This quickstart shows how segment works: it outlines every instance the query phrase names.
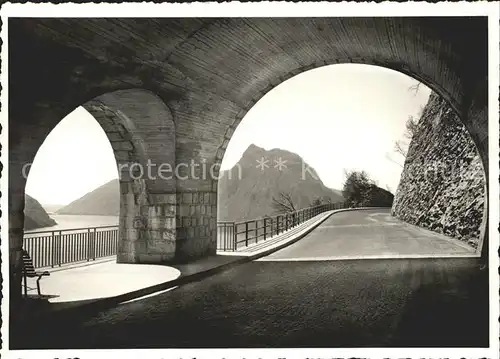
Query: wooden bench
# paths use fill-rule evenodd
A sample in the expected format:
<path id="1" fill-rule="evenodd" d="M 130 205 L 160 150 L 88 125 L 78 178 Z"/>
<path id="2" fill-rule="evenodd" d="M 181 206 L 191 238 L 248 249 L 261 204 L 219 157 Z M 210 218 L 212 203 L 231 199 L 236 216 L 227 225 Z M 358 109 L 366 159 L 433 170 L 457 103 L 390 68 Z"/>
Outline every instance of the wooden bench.
<path id="1" fill-rule="evenodd" d="M 27 278 L 33 278 L 37 277 L 37 287 L 38 295 L 41 295 L 40 286 L 39 282 L 42 277 L 51 275 L 48 271 L 39 272 L 35 271 L 34 264 L 33 266 L 33 261 L 29 254 L 26 250 L 22 250 L 23 267 L 24 289 L 25 296 L 27 296 L 28 287 L 27 284 Z"/>

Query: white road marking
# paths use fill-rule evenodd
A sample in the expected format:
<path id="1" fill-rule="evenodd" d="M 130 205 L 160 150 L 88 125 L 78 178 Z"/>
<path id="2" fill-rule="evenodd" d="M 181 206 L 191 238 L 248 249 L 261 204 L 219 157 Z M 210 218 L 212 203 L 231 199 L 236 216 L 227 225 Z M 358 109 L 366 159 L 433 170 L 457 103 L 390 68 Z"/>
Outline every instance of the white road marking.
<path id="1" fill-rule="evenodd" d="M 304 257 L 282 258 L 278 258 L 266 257 L 255 260 L 258 261 L 279 262 L 306 261 L 334 261 L 349 260 L 372 259 L 414 259 L 437 258 L 478 258 L 481 256 L 478 254 L 464 253 L 456 253 L 454 254 L 417 254 L 413 255 L 397 254 L 366 255 L 362 256 L 358 255 L 350 256 L 336 256 L 314 257 Z"/>
<path id="2" fill-rule="evenodd" d="M 158 295 L 172 290 L 178 288 L 178 286 L 176 286 L 159 292 L 152 293 L 148 295 L 147 295 L 137 298 L 124 302 L 120 303 L 120 305 L 123 304 L 129 303 L 140 300 L 150 297 Z"/>

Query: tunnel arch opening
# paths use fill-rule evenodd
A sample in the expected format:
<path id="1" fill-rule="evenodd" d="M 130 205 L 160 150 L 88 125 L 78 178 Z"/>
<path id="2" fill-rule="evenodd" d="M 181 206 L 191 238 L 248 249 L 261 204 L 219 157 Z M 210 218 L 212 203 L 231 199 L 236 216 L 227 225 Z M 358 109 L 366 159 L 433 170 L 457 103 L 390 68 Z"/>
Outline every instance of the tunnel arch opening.
<path id="1" fill-rule="evenodd" d="M 217 160 L 220 165 L 222 174 L 219 178 L 218 189 L 218 217 L 220 222 L 222 216 L 222 222 L 229 220 L 228 213 L 238 212 L 229 210 L 228 201 L 221 197 L 221 191 L 233 187 L 231 181 L 227 180 L 228 175 L 230 180 L 236 170 L 237 176 L 241 176 L 241 170 L 240 163 L 233 158 L 234 167 L 224 165 L 224 161 L 227 151 L 231 146 L 233 137 L 240 130 L 240 126 L 246 119 L 259 105 L 262 101 L 270 96 L 277 90 L 284 86 L 293 79 L 294 80 L 309 72 L 331 68 L 348 67 L 362 67 L 393 72 L 416 81 L 418 85 L 422 85 L 429 91 L 430 97 L 423 105 L 417 119 L 423 123 L 423 117 L 435 116 L 439 123 L 440 115 L 432 114 L 432 110 L 430 102 L 440 101 L 445 103 L 445 111 L 451 111 L 453 120 L 448 120 L 448 125 L 458 122 L 459 126 L 463 126 L 459 131 L 465 132 L 468 144 L 472 146 L 471 152 L 473 157 L 479 159 L 478 163 L 475 162 L 475 168 L 479 168 L 477 179 L 478 178 L 482 179 L 482 184 L 477 192 L 482 194 L 475 199 L 479 200 L 481 209 L 480 210 L 481 217 L 479 221 L 479 233 L 477 240 L 474 234 L 469 237 L 465 236 L 465 241 L 473 247 L 476 251 L 476 255 L 481 255 L 483 244 L 487 235 L 487 203 L 488 195 L 487 176 L 484 159 L 487 155 L 480 151 L 476 139 L 471 132 L 471 122 L 468 118 L 468 114 L 458 108 L 452 96 L 444 89 L 440 86 L 435 84 L 432 80 L 416 74 L 406 67 L 396 69 L 391 66 L 377 64 L 377 62 L 356 61 L 349 61 L 344 63 L 337 59 L 333 65 L 323 64 L 317 67 L 313 66 L 307 66 L 305 72 L 293 71 L 286 76 L 279 78 L 282 82 L 270 84 L 263 90 L 258 93 L 257 97 L 250 101 L 248 108 L 240 112 L 226 133 L 223 144 L 219 148 L 217 152 Z M 452 232 L 452 227 L 455 228 L 455 224 L 451 224 L 451 226 L 432 223 L 431 225 L 418 221 L 410 216 L 405 216 L 408 223 L 419 225 L 425 228 L 453 237 L 457 236 L 462 238 L 462 233 L 468 233 L 467 228 L 462 228 L 461 231 Z M 454 174 L 458 173 L 458 176 L 464 176 L 462 169 L 452 168 Z M 268 149 L 277 147 L 288 150 L 288 148 L 272 145 L 267 145 Z M 266 217 L 272 215 L 271 213 L 266 213 L 255 218 Z M 460 220 L 465 223 L 466 215 L 462 214 Z M 239 221 L 249 220 L 249 218 L 240 218 Z M 228 190 L 233 194 L 238 190 Z M 265 125 L 263 125 L 262 131 L 266 131 Z M 463 161 L 465 159 L 457 158 L 455 160 Z M 239 137 L 249 137 L 247 132 L 244 136 Z M 470 177 L 470 172 L 464 174 Z M 473 228 L 477 224 L 470 224 Z M 396 194 L 396 187 L 393 192 Z M 247 203 L 250 207 L 253 204 Z M 255 192 L 251 195 L 255 197 Z M 279 116 L 277 113 L 272 114 Z M 461 222 L 458 226 L 463 225 Z M 470 162 L 468 158 L 465 160 Z M 247 130 L 248 126 L 244 128 Z M 221 178 L 223 181 L 221 185 Z"/>
<path id="2" fill-rule="evenodd" d="M 116 175 L 109 178 L 115 177 L 116 183 L 108 183 L 117 193 L 119 210 L 118 231 L 118 240 L 116 253 L 118 263 L 153 263 L 174 255 L 175 227 L 175 177 L 161 177 L 157 167 L 162 164 L 170 165 L 175 164 L 175 129 L 171 113 L 159 98 L 149 91 L 140 89 L 131 89 L 102 94 L 83 104 L 63 119 L 53 118 L 44 124 L 47 128 L 34 135 L 33 153 L 38 153 L 47 142 L 51 140 L 53 131 L 61 132 L 60 127 L 65 126 L 68 138 L 75 134 L 73 118 L 77 113 L 98 124 L 99 140 L 107 142 L 109 151 L 113 153 Z M 102 177 L 101 174 L 93 172 L 92 164 L 78 163 L 81 167 L 77 175 Z M 95 145 L 92 138 L 87 138 L 87 143 L 79 150 L 84 151 Z M 85 137 L 85 128 L 79 128 L 75 130 L 81 136 Z M 142 247 L 147 245 L 148 249 L 144 251 Z M 25 157 L 29 151 L 24 151 Z M 30 164 L 34 161 L 24 161 Z"/>

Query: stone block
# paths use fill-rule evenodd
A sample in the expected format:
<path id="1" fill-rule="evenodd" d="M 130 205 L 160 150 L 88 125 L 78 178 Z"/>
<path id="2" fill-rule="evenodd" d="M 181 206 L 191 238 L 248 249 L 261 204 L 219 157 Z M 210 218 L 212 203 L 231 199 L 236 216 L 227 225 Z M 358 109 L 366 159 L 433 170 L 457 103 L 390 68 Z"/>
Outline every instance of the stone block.
<path id="1" fill-rule="evenodd" d="M 115 149 L 114 154 L 116 161 L 121 162 L 129 162 L 131 157 L 129 151 L 121 150 L 116 150 Z M 123 168 L 128 171 L 128 166 Z"/>
<path id="2" fill-rule="evenodd" d="M 108 131 L 110 132 L 106 132 L 106 134 L 108 138 L 109 141 L 112 142 L 123 141 L 123 138 L 119 132 L 114 132 Z"/>
<path id="3" fill-rule="evenodd" d="M 183 217 L 182 220 L 182 226 L 185 227 L 190 227 L 191 225 L 191 218 L 189 217 Z"/>
<path id="4" fill-rule="evenodd" d="M 112 148 L 116 151 L 132 151 L 134 148 L 132 144 L 128 141 L 127 141 L 119 140 L 121 141 L 117 141 L 111 142 Z"/>
<path id="5" fill-rule="evenodd" d="M 126 240 L 122 240 L 120 244 L 120 252 L 125 253 L 135 253 L 135 240 L 134 242 Z"/>
<path id="6" fill-rule="evenodd" d="M 175 206 L 176 202 L 176 194 L 168 194 L 167 197 L 167 203 L 170 204 L 174 204 Z"/>
<path id="7" fill-rule="evenodd" d="M 178 249 L 178 254 L 184 259 L 194 258 L 198 258 L 202 256 L 211 254 L 215 254 L 215 248 L 211 248 L 210 240 L 206 238 L 200 237 L 191 237 L 193 238 L 188 238 L 181 243 Z"/>
<path id="8" fill-rule="evenodd" d="M 165 220 L 164 224 L 164 228 L 169 229 L 175 229 L 175 225 L 176 221 L 174 217 L 166 217 Z"/>
<path id="9" fill-rule="evenodd" d="M 148 243 L 148 247 L 147 252 L 149 254 L 161 254 L 163 255 L 171 253 L 174 254 L 175 252 L 175 241 L 165 239 L 161 239 L 159 240 L 153 240 Z"/>
<path id="10" fill-rule="evenodd" d="M 176 230 L 176 240 L 182 240 L 186 238 L 187 238 L 187 229 L 182 227 L 177 227 Z"/>
<path id="11" fill-rule="evenodd" d="M 182 202 L 184 204 L 191 204 L 192 202 L 192 193 L 183 193 Z"/>
<path id="12" fill-rule="evenodd" d="M 226 139 L 229 141 L 234 133 L 235 128 L 230 126 L 229 128 L 228 126 L 225 134 Z"/>
<path id="13" fill-rule="evenodd" d="M 175 229 L 171 230 L 164 230 L 162 233 L 162 240 L 175 241 L 176 239 L 176 233 Z"/>
<path id="14" fill-rule="evenodd" d="M 124 252 L 118 252 L 117 255 L 117 263 L 121 263 L 134 264 L 139 263 L 135 254 L 136 253 Z"/>
<path id="15" fill-rule="evenodd" d="M 122 230 L 122 240 L 125 241 L 135 241 L 139 239 L 139 231 L 136 229 L 127 229 L 129 228 Z"/>
<path id="16" fill-rule="evenodd" d="M 146 254 L 139 254 L 137 257 L 137 263 L 150 264 L 160 264 L 165 263 L 173 258 L 175 254 L 173 253 L 167 253 L 163 254 L 157 253 L 148 253 Z"/>
<path id="17" fill-rule="evenodd" d="M 181 204 L 179 210 L 179 215 L 182 217 L 186 217 L 190 215 L 190 206 L 185 204 Z"/>

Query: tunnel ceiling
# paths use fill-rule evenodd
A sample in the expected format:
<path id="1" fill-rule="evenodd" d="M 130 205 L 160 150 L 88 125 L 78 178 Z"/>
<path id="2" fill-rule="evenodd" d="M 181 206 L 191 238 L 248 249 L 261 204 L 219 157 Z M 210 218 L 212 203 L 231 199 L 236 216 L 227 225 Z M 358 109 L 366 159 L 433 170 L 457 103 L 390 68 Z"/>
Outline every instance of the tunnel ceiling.
<path id="1" fill-rule="evenodd" d="M 487 76 L 487 18 L 258 18 L 206 19 L 192 18 L 187 19 L 10 19 L 9 28 L 10 101 L 11 119 L 21 118 L 29 122 L 30 111 L 41 106 L 64 106 L 60 113 L 65 113 L 103 93 L 128 88 L 144 88 L 157 94 L 171 110 L 176 127 L 177 148 L 194 141 L 200 142 L 199 153 L 206 158 L 222 156 L 228 140 L 237 124 L 250 108 L 268 91 L 285 80 L 308 69 L 335 63 L 362 63 L 379 65 L 406 73 L 422 81 L 445 97 L 459 113 L 467 107 L 473 89 Z"/>

